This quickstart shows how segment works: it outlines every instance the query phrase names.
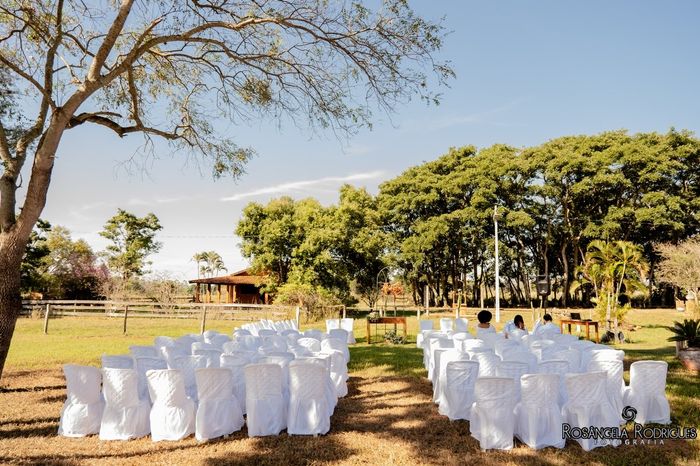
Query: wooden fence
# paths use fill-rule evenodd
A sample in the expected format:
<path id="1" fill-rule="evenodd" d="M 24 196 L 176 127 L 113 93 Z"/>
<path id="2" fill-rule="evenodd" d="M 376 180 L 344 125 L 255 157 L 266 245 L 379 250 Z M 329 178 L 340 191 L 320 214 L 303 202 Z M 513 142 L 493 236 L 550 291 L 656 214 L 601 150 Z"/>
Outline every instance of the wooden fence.
<path id="1" fill-rule="evenodd" d="M 51 317 L 103 317 L 119 319 L 123 319 L 123 332 L 126 333 L 128 318 L 199 319 L 201 332 L 206 330 L 206 320 L 225 320 L 243 322 L 256 321 L 262 319 L 278 320 L 293 319 L 299 320 L 300 309 L 290 306 L 242 304 L 177 303 L 95 301 L 81 300 L 77 301 L 63 300 L 24 300 L 21 314 L 28 316 L 41 316 L 44 320 L 44 333 L 48 333 L 49 321 Z"/>

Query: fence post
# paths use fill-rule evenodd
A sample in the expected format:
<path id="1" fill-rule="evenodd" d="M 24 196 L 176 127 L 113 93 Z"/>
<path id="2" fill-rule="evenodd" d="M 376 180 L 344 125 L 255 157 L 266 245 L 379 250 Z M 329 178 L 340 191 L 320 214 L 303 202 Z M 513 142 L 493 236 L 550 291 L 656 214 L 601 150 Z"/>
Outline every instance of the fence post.
<path id="1" fill-rule="evenodd" d="M 205 306 L 203 306 L 202 314 L 201 319 L 200 334 L 203 334 L 205 330 L 206 320 L 207 307 Z"/>
<path id="2" fill-rule="evenodd" d="M 127 333 L 127 324 L 128 312 L 129 306 L 127 305 L 125 305 L 124 313 L 123 326 L 123 335 L 126 335 Z"/>
<path id="3" fill-rule="evenodd" d="M 44 319 L 44 322 L 43 333 L 46 334 L 48 333 L 48 325 L 50 310 L 50 304 L 47 304 L 46 307 Z"/>
<path id="4" fill-rule="evenodd" d="M 298 305 L 295 310 L 295 317 L 297 328 L 298 329 L 299 329 L 300 321 L 300 308 Z"/>
<path id="5" fill-rule="evenodd" d="M 345 319 L 346 317 L 346 307 L 347 306 L 343 305 L 342 318 Z"/>

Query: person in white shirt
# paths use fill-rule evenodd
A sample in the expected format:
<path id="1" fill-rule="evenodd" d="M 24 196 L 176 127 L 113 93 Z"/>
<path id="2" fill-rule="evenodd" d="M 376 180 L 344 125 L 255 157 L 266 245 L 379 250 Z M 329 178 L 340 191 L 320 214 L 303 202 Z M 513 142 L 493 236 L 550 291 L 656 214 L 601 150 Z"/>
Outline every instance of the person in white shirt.
<path id="1" fill-rule="evenodd" d="M 512 332 L 518 329 L 527 332 L 524 323 L 523 317 L 520 315 L 516 315 L 513 320 L 506 323 L 504 327 L 504 332 L 507 338 L 512 334 Z"/>
<path id="2" fill-rule="evenodd" d="M 552 321 L 552 316 L 549 314 L 545 314 L 543 317 L 543 324 L 536 324 L 535 328 L 533 331 L 533 335 L 537 335 L 541 336 L 548 333 L 550 334 L 555 333 L 560 334 L 561 332 L 560 328 L 555 325 Z"/>
<path id="3" fill-rule="evenodd" d="M 482 332 L 496 333 L 496 329 L 490 323 L 492 317 L 492 313 L 486 310 L 482 310 L 477 314 L 477 318 L 479 322 L 476 327 L 477 335 Z"/>

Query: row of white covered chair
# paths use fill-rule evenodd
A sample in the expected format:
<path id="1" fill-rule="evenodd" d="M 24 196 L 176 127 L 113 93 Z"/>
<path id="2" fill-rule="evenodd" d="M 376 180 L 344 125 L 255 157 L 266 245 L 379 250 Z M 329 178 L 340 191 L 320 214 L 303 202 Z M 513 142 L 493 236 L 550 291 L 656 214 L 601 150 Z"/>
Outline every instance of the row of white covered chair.
<path id="1" fill-rule="evenodd" d="M 338 329 L 342 329 L 348 332 L 348 336 L 347 341 L 348 344 L 355 344 L 356 342 L 354 334 L 354 319 L 350 318 L 340 318 L 336 319 L 326 319 L 326 332 L 329 333 L 333 330 Z"/>
<path id="2" fill-rule="evenodd" d="M 186 335 L 179 338 L 157 337 L 152 346 L 131 345 L 129 355 L 103 355 L 102 360 L 104 375 L 102 396 L 100 392 L 101 373 L 95 368 L 65 365 L 68 395 L 61 418 L 60 435 L 79 436 L 100 432 L 100 437 L 107 439 L 126 439 L 144 436 L 144 424 L 144 411 L 159 419 L 164 417 L 160 414 L 153 414 L 159 398 L 176 397 L 179 403 L 183 399 L 179 394 L 181 388 L 185 398 L 193 403 L 198 416 L 209 421 L 197 421 L 197 438 L 201 440 L 227 434 L 213 435 L 230 425 L 240 429 L 237 415 L 226 417 L 227 423 L 217 419 L 221 410 L 200 410 L 203 399 L 219 399 L 215 393 L 224 394 L 223 399 L 233 399 L 242 416 L 248 414 L 248 435 L 277 435 L 276 425 L 283 424 L 290 434 L 321 434 L 327 432 L 325 419 L 313 413 L 324 412 L 330 417 L 339 398 L 347 394 L 347 364 L 349 357 L 346 330 L 334 329 L 328 334 L 315 330 L 302 333 L 295 329 L 259 329 L 257 337 L 246 329 L 236 329 L 232 338 L 214 331 L 205 332 L 201 335 Z M 182 438 L 192 432 L 183 422 L 156 423 L 153 440 Z M 253 407 L 253 413 L 247 413 L 252 406 L 264 406 L 268 391 L 276 392 L 278 384 L 284 410 Z M 327 409 L 318 412 L 307 399 L 318 391 L 322 390 Z M 324 370 L 321 378 L 312 376 L 318 369 L 292 368 L 310 363 Z M 179 414 L 170 420 L 175 421 L 189 412 L 188 402 L 181 402 Z M 263 419 L 273 412 L 277 420 L 271 424 Z M 101 400 L 107 400 L 106 417 L 102 415 Z M 251 367 L 260 367 L 260 375 L 250 375 Z M 308 419 L 316 419 L 319 426 L 311 428 Z M 109 409 L 110 404 L 119 407 L 118 415 Z M 116 432 L 114 425 L 117 417 L 121 421 Z M 162 387 L 162 397 L 157 395 Z"/>
<path id="3" fill-rule="evenodd" d="M 561 423 L 566 422 L 579 427 L 594 425 L 613 427 L 623 423 L 622 410 L 624 406 L 633 406 L 637 411 L 636 421 L 640 423 L 652 422 L 666 424 L 670 422 L 670 409 L 665 395 L 666 363 L 661 361 L 641 361 L 631 364 L 630 387 L 625 387 L 623 377 L 624 352 L 588 342 L 550 336 L 558 341 L 547 339 L 505 339 L 497 334 L 480 335 L 476 338 L 463 332 L 429 332 L 424 333 L 424 363 L 434 388 L 433 399 L 439 406 L 440 413 L 450 418 L 471 420 L 471 434 L 479 440 L 483 449 L 511 449 L 514 435 L 534 449 L 546 446 L 563 447 Z M 582 448 L 589 449 L 606 443 L 580 440 Z"/>
<path id="4" fill-rule="evenodd" d="M 203 441 L 228 435 L 241 429 L 245 423 L 240 402 L 235 393 L 232 372 L 225 368 L 204 368 L 196 370 L 198 401 L 191 399 L 186 394 L 184 377 L 179 370 L 164 369 L 148 371 L 149 399 L 139 397 L 136 371 L 132 369 L 99 369 L 89 366 L 66 365 L 64 369 L 68 387 L 68 397 L 61 414 L 59 435 L 77 437 L 98 433 L 101 440 L 127 440 L 151 435 L 153 441 L 182 439 L 194 433 L 198 441 Z M 279 364 L 252 364 L 245 367 L 245 378 L 248 389 L 244 398 L 249 436 L 276 435 L 285 428 L 290 435 L 319 435 L 329 432 L 334 405 L 328 396 L 326 363 L 309 360 L 293 360 L 289 365 L 289 396 L 283 393 L 283 370 Z"/>

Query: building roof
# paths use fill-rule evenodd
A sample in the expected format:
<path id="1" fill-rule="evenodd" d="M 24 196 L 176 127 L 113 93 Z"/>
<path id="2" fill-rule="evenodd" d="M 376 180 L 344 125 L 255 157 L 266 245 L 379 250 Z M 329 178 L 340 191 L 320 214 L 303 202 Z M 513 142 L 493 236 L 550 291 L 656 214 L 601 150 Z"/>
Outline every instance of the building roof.
<path id="1" fill-rule="evenodd" d="M 258 275 L 252 275 L 249 273 L 249 269 L 244 269 L 228 275 L 216 277 L 194 279 L 189 281 L 189 283 L 197 284 L 230 285 L 237 284 L 241 285 L 245 284 L 250 285 L 259 285 L 265 282 L 268 276 Z"/>

